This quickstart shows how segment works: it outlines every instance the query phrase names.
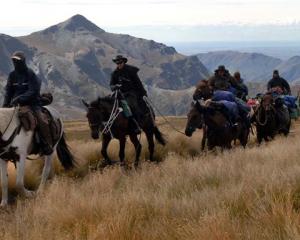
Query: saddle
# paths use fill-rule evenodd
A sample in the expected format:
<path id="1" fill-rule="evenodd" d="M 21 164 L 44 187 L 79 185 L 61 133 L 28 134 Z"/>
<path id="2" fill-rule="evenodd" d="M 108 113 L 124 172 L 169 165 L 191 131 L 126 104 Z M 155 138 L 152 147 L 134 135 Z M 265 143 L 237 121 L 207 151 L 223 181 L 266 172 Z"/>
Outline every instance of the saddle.
<path id="1" fill-rule="evenodd" d="M 46 125 L 49 129 L 51 134 L 52 142 L 55 143 L 59 140 L 61 131 L 61 124 L 59 120 L 54 118 L 46 107 L 42 107 L 40 121 L 43 121 L 43 123 L 39 123 L 39 122 L 36 115 L 29 106 L 22 106 L 19 110 L 19 117 L 21 124 L 25 131 L 34 131 L 34 144 L 32 152 L 33 153 L 37 154 L 40 150 L 40 145 L 41 139 L 40 134 L 38 129 L 43 129 Z M 39 128 L 39 124 L 41 124 L 42 128 Z"/>

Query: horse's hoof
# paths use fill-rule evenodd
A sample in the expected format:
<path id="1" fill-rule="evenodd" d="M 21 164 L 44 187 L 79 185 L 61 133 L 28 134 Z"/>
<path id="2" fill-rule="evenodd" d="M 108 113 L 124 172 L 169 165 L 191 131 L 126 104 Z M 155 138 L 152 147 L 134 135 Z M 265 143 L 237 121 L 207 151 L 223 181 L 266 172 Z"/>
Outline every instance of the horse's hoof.
<path id="1" fill-rule="evenodd" d="M 8 206 L 8 202 L 7 201 L 3 201 L 2 199 L 0 206 L 0 208 L 4 208 Z"/>
<path id="2" fill-rule="evenodd" d="M 35 197 L 36 193 L 33 191 L 25 190 L 24 192 L 24 196 L 27 198 L 31 198 Z"/>

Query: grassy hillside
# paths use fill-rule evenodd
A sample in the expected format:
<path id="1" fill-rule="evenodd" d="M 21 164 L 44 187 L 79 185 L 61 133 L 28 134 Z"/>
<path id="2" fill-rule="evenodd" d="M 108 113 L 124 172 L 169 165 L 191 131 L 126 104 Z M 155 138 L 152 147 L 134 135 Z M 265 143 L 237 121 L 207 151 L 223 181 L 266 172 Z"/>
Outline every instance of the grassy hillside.
<path id="1" fill-rule="evenodd" d="M 88 170 L 87 162 L 94 163 L 100 159 L 99 152 L 100 143 L 89 140 L 86 122 L 66 122 L 66 128 L 70 144 L 82 167 L 74 173 L 67 175 L 60 171 L 59 164 L 55 164 L 56 175 L 47 186 L 46 190 L 34 199 L 18 199 L 10 208 L 1 210 L 0 217 L 0 239 L 172 239 L 298 239 L 300 235 L 300 172 L 299 123 L 294 125 L 294 132 L 287 138 L 280 138 L 256 148 L 253 139 L 247 150 L 237 147 L 231 151 L 207 153 L 201 153 L 199 149 L 201 132 L 191 138 L 187 138 L 173 131 L 159 119 L 160 127 L 166 134 L 170 143 L 165 149 L 158 147 L 155 157 L 163 161 L 159 165 L 143 162 L 141 170 L 137 172 L 121 173 L 118 167 L 107 169 L 103 172 Z M 38 180 L 37 176 L 40 169 L 40 163 L 32 162 L 28 164 L 26 181 L 28 186 L 34 187 Z M 179 129 L 184 127 L 185 119 L 169 118 Z M 117 159 L 117 141 L 110 148 L 110 154 Z M 129 143 L 127 149 L 127 158 L 132 159 L 133 149 Z M 12 194 L 14 181 L 10 179 Z M 14 172 L 12 167 L 10 172 Z"/>

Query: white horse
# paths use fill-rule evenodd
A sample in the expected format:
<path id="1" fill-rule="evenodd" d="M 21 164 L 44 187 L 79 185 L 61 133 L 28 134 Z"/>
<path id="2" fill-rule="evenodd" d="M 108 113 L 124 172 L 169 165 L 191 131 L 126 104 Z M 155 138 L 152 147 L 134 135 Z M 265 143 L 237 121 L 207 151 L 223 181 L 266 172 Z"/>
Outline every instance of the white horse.
<path id="1" fill-rule="evenodd" d="M 0 162 L 1 178 L 2 198 L 0 206 L 6 206 L 8 203 L 8 176 L 7 167 L 8 161 L 13 159 L 16 163 L 17 172 L 16 187 L 18 193 L 26 197 L 30 197 L 34 196 L 34 192 L 26 189 L 24 185 L 25 163 L 28 156 L 32 151 L 34 143 L 33 139 L 35 135 L 33 131 L 25 131 L 20 122 L 18 115 L 18 108 L 0 108 L 0 130 L 2 134 L 0 141 Z M 56 150 L 59 159 L 65 169 L 70 169 L 74 167 L 74 160 L 72 155 L 69 150 L 65 141 L 62 120 L 61 120 L 57 111 L 51 107 L 47 107 L 54 120 L 57 120 L 60 124 L 60 137 L 54 145 L 54 151 Z M 38 190 L 40 190 L 45 184 L 50 172 L 54 153 L 52 154 L 43 156 L 45 161 L 41 178 L 41 181 Z"/>

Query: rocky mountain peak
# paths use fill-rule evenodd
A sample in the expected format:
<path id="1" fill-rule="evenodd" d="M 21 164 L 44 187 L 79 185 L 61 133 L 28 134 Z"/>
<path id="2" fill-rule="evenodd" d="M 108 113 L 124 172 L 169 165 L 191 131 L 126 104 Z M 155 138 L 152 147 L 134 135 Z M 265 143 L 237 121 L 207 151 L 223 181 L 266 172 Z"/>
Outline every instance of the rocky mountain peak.
<path id="1" fill-rule="evenodd" d="M 104 30 L 100 28 L 96 25 L 83 16 L 78 14 L 73 16 L 69 19 L 56 25 L 50 27 L 44 30 L 43 33 L 47 34 L 50 33 L 54 33 L 60 30 L 62 30 L 74 32 L 80 31 L 99 32 L 105 32 Z"/>

